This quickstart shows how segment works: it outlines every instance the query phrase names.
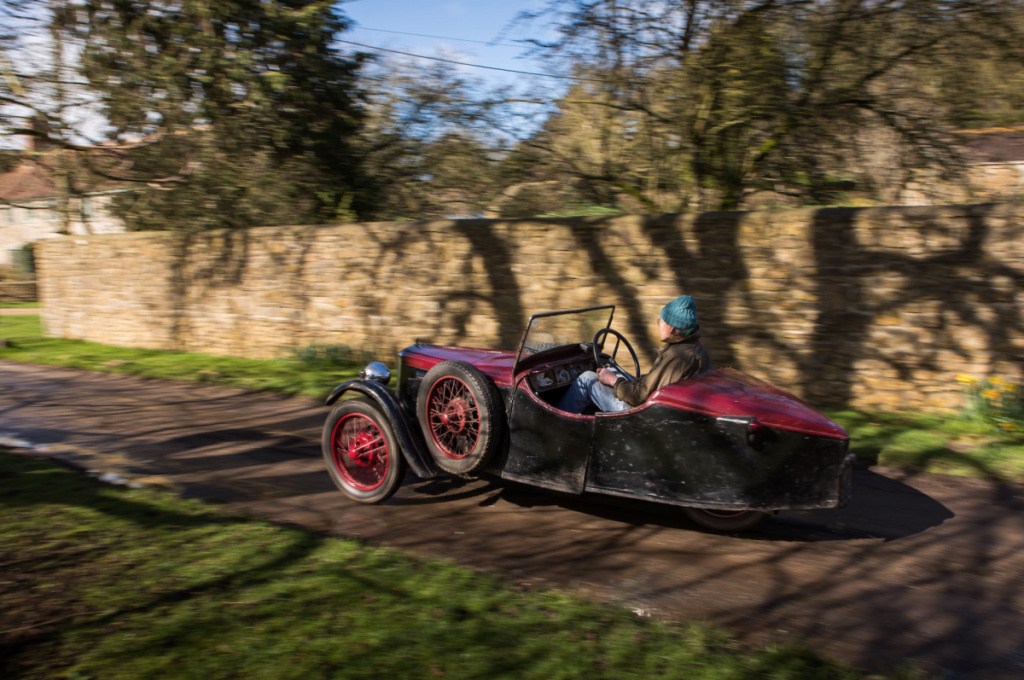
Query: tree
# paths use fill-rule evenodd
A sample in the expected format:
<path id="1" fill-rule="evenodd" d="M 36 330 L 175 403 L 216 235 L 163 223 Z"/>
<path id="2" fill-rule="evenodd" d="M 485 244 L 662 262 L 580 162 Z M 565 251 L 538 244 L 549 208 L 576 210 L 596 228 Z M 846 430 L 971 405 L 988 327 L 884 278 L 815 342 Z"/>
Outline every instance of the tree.
<path id="1" fill-rule="evenodd" d="M 92 104 L 89 95 L 82 90 L 67 62 L 73 48 L 58 18 L 66 9 L 66 3 L 55 0 L 4 0 L 0 5 L 0 70 L 3 76 L 0 87 L 0 134 L 9 139 L 23 136 L 31 141 L 27 149 L 8 150 L 7 170 L 27 161 L 43 168 L 56 187 L 52 209 L 57 213 L 60 233 L 68 233 L 72 198 L 81 196 L 86 188 L 72 158 L 74 148 L 81 148 L 84 139 L 79 129 L 83 117 L 77 114 Z M 27 209 L 51 210 L 51 206 L 29 201 L 18 206 Z"/>
<path id="2" fill-rule="evenodd" d="M 880 191 L 882 183 L 870 174 L 870 158 L 882 144 L 892 153 L 884 164 L 901 169 L 896 183 L 908 183 L 925 172 L 954 175 L 961 163 L 951 136 L 951 86 L 922 86 L 955 55 L 970 54 L 973 48 L 1020 71 L 1019 0 L 966 0 L 957 4 L 924 0 L 667 0 L 550 0 L 544 10 L 524 15 L 524 21 L 549 21 L 559 34 L 555 41 L 534 43 L 556 68 L 581 80 L 563 100 L 558 117 L 533 141 L 569 174 L 634 197 L 650 209 L 733 209 L 760 190 L 811 202 L 822 201 L 845 178 Z M 577 136 L 576 146 L 566 146 L 567 129 Z M 966 59 L 968 70 L 978 64 Z"/>
<path id="3" fill-rule="evenodd" d="M 975 128 L 1024 125 L 1024 14 L 1024 10 L 1013 13 L 1007 12 L 1004 19 L 1006 24 L 1000 31 L 987 32 L 983 24 L 975 32 L 962 36 L 953 36 L 942 50 L 938 50 L 930 64 L 923 65 L 921 75 L 917 78 L 918 86 L 930 100 L 936 102 L 945 119 L 956 128 Z"/>
<path id="4" fill-rule="evenodd" d="M 331 2 L 296 0 L 191 0 L 170 4 L 152 0 L 85 0 L 67 23 L 85 43 L 80 62 L 91 88 L 100 94 L 115 140 L 139 142 L 119 171 L 106 173 L 111 179 L 138 180 L 151 176 L 173 178 L 123 199 L 116 208 L 134 229 L 238 227 L 345 220 L 369 211 L 370 186 L 351 143 L 361 124 L 357 76 L 363 58 L 342 55 L 332 41 L 349 23 Z"/>
<path id="5" fill-rule="evenodd" d="M 69 233 L 74 200 L 81 203 L 85 196 L 99 189 L 111 189 L 111 173 L 118 173 L 131 164 L 130 153 L 149 142 L 133 141 L 118 143 L 105 139 L 106 125 L 98 111 L 98 99 L 79 72 L 79 57 L 82 45 L 73 30 L 78 6 L 65 0 L 1 0 L 0 7 L 3 29 L 0 33 L 0 132 L 7 141 L 2 165 L 5 172 L 26 164 L 35 166 L 41 178 L 53 182 L 53 194 L 47 202 L 36 199 L 15 201 L 0 199 L 24 209 L 53 212 L 57 215 L 58 233 Z M 155 174 L 136 174 L 130 181 L 157 185 L 179 179 Z"/>
<path id="6" fill-rule="evenodd" d="M 500 189 L 498 172 L 508 139 L 495 131 L 490 118 L 495 101 L 480 82 L 460 74 L 450 65 L 438 64 L 425 67 L 410 63 L 380 60 L 364 72 L 363 87 L 367 89 L 366 123 L 359 137 L 358 149 L 367 171 L 375 180 L 375 209 L 372 216 L 378 219 L 418 219 L 479 214 Z"/>

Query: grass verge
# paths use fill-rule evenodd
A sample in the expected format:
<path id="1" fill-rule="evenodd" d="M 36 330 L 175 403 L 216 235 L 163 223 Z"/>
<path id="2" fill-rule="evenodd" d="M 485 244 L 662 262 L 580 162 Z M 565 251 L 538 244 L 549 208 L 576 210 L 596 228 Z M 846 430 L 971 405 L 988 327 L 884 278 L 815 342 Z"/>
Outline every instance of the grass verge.
<path id="1" fill-rule="evenodd" d="M 276 360 L 254 360 L 187 353 L 114 347 L 100 344 L 42 337 L 38 315 L 0 317 L 0 340 L 8 338 L 12 346 L 0 349 L 0 358 L 94 370 L 134 374 L 149 377 L 214 383 L 243 388 L 322 398 L 337 384 L 355 377 L 363 364 L 345 361 L 343 353 L 330 352 L 331 347 L 311 347 L 291 358 Z M 920 414 L 841 411 L 828 414 L 851 433 L 851 450 L 863 464 L 891 466 L 918 471 L 1018 481 L 1024 482 L 1024 431 L 1006 432 L 978 419 Z"/>
<path id="2" fill-rule="evenodd" d="M 0 340 L 8 339 L 8 347 L 0 347 L 0 358 L 21 361 L 107 372 L 135 374 L 144 377 L 207 382 L 251 390 L 273 391 L 285 394 L 322 398 L 340 383 L 356 377 L 363 365 L 331 356 L 329 361 L 314 358 L 250 359 L 216 356 L 206 354 L 118 347 L 83 341 L 42 337 L 39 315 L 0 316 Z"/>
<path id="3" fill-rule="evenodd" d="M 862 464 L 877 464 L 914 471 L 1024 482 L 1024 433 L 1003 431 L 987 422 L 971 418 L 909 413 L 864 413 L 852 411 L 842 411 L 828 414 L 847 430 L 851 438 L 851 450 Z"/>
<path id="4" fill-rule="evenodd" d="M 233 515 L 160 489 L 114 487 L 50 463 L 0 451 L 0 677 L 25 680 L 52 677 L 117 679 L 318 678 L 638 678 L 832 680 L 859 678 L 863 675 L 797 647 L 744 651 L 722 634 L 698 625 L 679 627 L 551 591 L 519 592 L 486 575 L 340 539 L 329 538 Z"/>

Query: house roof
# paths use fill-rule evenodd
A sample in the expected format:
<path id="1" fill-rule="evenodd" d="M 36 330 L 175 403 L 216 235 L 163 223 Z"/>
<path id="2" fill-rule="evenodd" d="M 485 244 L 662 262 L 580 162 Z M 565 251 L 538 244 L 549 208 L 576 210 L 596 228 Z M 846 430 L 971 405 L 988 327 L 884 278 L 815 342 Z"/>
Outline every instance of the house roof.
<path id="1" fill-rule="evenodd" d="M 0 175 L 0 200 L 9 201 L 27 201 L 53 197 L 57 192 L 56 186 L 50 173 L 36 165 L 22 164 L 11 171 Z"/>
<path id="2" fill-rule="evenodd" d="M 52 169 L 41 163 L 26 161 L 7 173 L 0 173 L 0 202 L 24 202 L 41 200 L 56 197 L 58 191 Z M 76 195 L 106 191 L 125 188 L 124 183 L 89 177 L 86 172 L 72 168 L 73 175 L 72 179 Z"/>
<path id="3" fill-rule="evenodd" d="M 972 164 L 993 163 L 1024 163 L 1024 126 L 1011 128 L 992 128 L 973 130 L 964 130 L 958 131 L 965 144 L 969 160 Z"/>

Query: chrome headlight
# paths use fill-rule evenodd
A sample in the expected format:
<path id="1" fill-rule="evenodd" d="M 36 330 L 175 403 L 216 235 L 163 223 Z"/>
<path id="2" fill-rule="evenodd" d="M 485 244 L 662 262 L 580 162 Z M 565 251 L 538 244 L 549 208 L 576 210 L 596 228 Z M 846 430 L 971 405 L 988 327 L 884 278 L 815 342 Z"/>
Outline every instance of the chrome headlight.
<path id="1" fill-rule="evenodd" d="M 380 362 L 372 362 L 365 367 L 359 374 L 361 379 L 375 381 L 385 385 L 389 384 L 391 377 L 390 372 L 386 365 Z"/>

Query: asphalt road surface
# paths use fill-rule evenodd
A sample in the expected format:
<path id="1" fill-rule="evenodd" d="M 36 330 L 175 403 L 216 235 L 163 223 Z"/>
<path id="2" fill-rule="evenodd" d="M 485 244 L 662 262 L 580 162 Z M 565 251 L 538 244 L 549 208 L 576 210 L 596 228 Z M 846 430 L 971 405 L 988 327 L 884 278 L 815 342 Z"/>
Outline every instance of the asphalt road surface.
<path id="1" fill-rule="evenodd" d="M 853 501 L 846 510 L 780 513 L 751 535 L 733 536 L 702 532 L 671 508 L 556 495 L 494 480 L 418 479 L 410 475 L 394 498 L 379 506 L 356 505 L 335 490 L 324 470 L 319 448 L 320 427 L 329 410 L 317 402 L 221 388 L 0 361 L 0 442 L 138 482 L 170 485 L 186 495 L 217 501 L 239 511 L 333 535 L 351 537 L 502 574 L 508 582 L 523 587 L 555 586 L 615 602 L 649 615 L 677 621 L 699 619 L 726 627 L 752 646 L 783 640 L 802 640 L 818 651 L 872 671 L 911 661 L 938 676 L 968 680 L 1024 679 L 1024 486 L 928 475 L 907 476 L 889 469 L 856 470 Z"/>

